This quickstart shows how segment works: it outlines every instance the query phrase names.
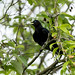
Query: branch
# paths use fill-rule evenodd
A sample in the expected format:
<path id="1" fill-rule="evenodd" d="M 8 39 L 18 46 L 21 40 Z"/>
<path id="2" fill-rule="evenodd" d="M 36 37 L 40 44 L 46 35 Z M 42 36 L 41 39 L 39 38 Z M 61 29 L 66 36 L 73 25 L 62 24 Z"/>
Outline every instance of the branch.
<path id="1" fill-rule="evenodd" d="M 30 18 L 30 16 L 34 11 L 36 7 L 35 4 L 31 9 L 29 13 L 27 14 Z"/>
<path id="2" fill-rule="evenodd" d="M 61 14 L 59 13 L 55 13 L 57 14 L 49 14 L 48 16 L 49 18 L 53 18 L 54 17 L 55 18 Z"/>
<path id="3" fill-rule="evenodd" d="M 48 73 L 48 69 L 49 70 L 53 67 L 58 63 L 57 59 L 54 63 L 41 72 L 36 75 L 41 75 L 46 73 L 47 71 Z"/>
<path id="4" fill-rule="evenodd" d="M 53 39 L 49 41 L 49 37 L 48 36 L 47 40 L 41 48 L 40 51 L 36 57 L 35 56 L 29 64 L 28 62 L 28 66 L 23 69 L 23 71 L 22 75 L 24 75 L 25 70 L 38 58 L 41 53 L 42 53 L 43 49 L 45 49 L 45 48 L 49 42 L 53 41 L 55 39 Z"/>
<path id="5" fill-rule="evenodd" d="M 45 49 L 45 48 L 49 42 L 51 42 L 56 39 L 53 39 L 49 41 L 48 38 L 47 40 L 41 48 L 39 53 L 36 57 L 35 56 L 29 64 L 28 62 L 28 66 L 24 68 L 22 75 L 24 75 L 25 70 L 38 58 L 41 53 L 42 53 L 43 49 Z"/>
<path id="6" fill-rule="evenodd" d="M 25 70 L 37 59 L 42 52 L 45 47 L 46 47 L 46 41 L 45 44 L 41 47 L 40 51 L 37 56 L 34 57 L 31 62 L 28 63 L 28 66 L 23 69 L 23 71 L 22 75 L 24 75 Z"/>
<path id="7" fill-rule="evenodd" d="M 42 55 L 40 63 L 38 67 L 40 69 L 41 66 L 44 61 L 44 60 L 46 56 L 49 52 L 50 51 L 46 52 L 45 52 L 43 56 Z M 37 70 L 37 74 L 39 71 L 40 70 Z"/>
<path id="8" fill-rule="evenodd" d="M 47 44 L 53 41 L 54 40 L 56 39 L 49 40 L 50 33 L 49 35 L 48 33 L 48 37 L 47 40 L 41 48 L 40 51 L 37 56 L 34 57 L 30 63 L 28 63 L 28 67 L 27 65 L 23 70 L 23 71 L 22 75 L 24 75 L 25 70 L 37 59 L 43 50 L 44 49 L 46 48 Z M 59 62 L 57 60 L 51 67 L 54 65 L 55 65 Z M 40 75 L 39 73 L 38 75 Z M 46 71 L 47 71 L 47 70 L 46 69 Z"/>
<path id="9" fill-rule="evenodd" d="M 23 71 L 22 75 L 24 75 L 25 70 L 37 59 L 43 50 L 41 51 L 40 51 L 38 55 L 32 59 L 32 61 L 28 63 L 28 66 L 23 69 Z"/>
<path id="10" fill-rule="evenodd" d="M 50 73 L 51 75 L 60 69 L 61 69 L 64 63 L 63 63 L 59 65 L 54 68 Z"/>
<path id="11" fill-rule="evenodd" d="M 60 29 L 57 28 L 57 39 L 58 37 L 57 41 L 60 42 L 61 42 L 60 38 L 61 39 Z M 53 12 L 57 15 L 58 14 L 57 8 L 58 10 L 57 4 L 58 6 L 57 1 L 59 0 L 55 0 L 55 3 L 54 5 L 55 11 Z M 60 26 L 58 24 L 58 16 L 55 17 L 54 22 L 56 27 Z M 62 47 L 62 43 L 59 44 L 59 48 L 61 51 Z"/>
<path id="12" fill-rule="evenodd" d="M 55 62 L 44 70 L 41 72 L 37 74 L 40 75 L 44 74 L 50 70 L 51 72 L 52 68 L 53 70 L 57 63 L 58 64 L 59 63 L 57 59 Z M 65 59 L 61 59 L 63 60 L 60 60 L 60 62 L 65 62 Z"/>
<path id="13" fill-rule="evenodd" d="M 12 1 L 10 5 L 5 12 L 4 16 L 0 19 L 1 21 L 4 17 L 5 18 L 7 12 L 11 6 L 16 4 L 17 3 L 16 1 L 13 5 L 13 0 Z"/>

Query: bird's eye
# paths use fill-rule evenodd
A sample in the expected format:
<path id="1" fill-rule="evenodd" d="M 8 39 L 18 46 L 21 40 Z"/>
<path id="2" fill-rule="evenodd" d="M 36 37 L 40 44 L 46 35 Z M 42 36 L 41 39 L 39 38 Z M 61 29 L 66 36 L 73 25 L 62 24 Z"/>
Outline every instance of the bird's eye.
<path id="1" fill-rule="evenodd" d="M 36 21 L 35 22 L 36 24 Z"/>

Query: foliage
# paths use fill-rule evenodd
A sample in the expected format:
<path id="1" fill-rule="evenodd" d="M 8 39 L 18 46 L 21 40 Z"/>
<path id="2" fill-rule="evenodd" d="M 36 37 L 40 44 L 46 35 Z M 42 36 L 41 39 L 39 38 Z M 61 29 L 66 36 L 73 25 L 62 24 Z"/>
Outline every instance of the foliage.
<path id="1" fill-rule="evenodd" d="M 75 47 L 75 39 L 73 34 L 73 29 L 75 20 L 75 16 L 73 16 L 67 13 L 68 11 L 71 12 L 75 8 L 72 6 L 70 6 L 74 4 L 73 0 L 72 1 L 66 0 L 5 0 L 0 0 L 0 5 L 2 5 L 0 18 L 0 22 L 1 26 L 0 25 L 1 34 L 0 36 L 2 37 L 0 41 L 0 65 L 1 69 L 0 70 L 0 74 L 9 75 L 23 75 L 27 74 L 32 75 L 39 74 L 37 75 L 48 74 L 52 74 L 59 70 L 61 67 L 62 69 L 60 73 L 62 74 L 60 75 L 74 75 L 75 73 L 75 55 L 74 51 Z M 54 38 L 57 39 L 57 42 L 60 47 L 61 44 L 61 48 L 64 53 L 64 55 L 63 53 L 64 59 L 62 60 L 59 59 L 60 55 L 55 55 L 55 51 L 57 50 L 57 48 L 53 50 L 53 58 L 57 59 L 60 61 L 58 62 L 54 62 L 50 63 L 53 65 L 49 66 L 46 66 L 51 59 L 50 55 L 49 58 L 49 60 L 45 61 L 45 59 L 50 53 L 50 51 L 44 49 L 44 50 L 40 52 L 40 48 L 41 49 L 43 48 L 41 47 L 33 41 L 32 35 L 34 31 L 34 27 L 31 24 L 31 22 L 35 19 L 37 19 L 42 23 L 43 27 L 47 28 L 51 33 Z M 66 5 L 67 7 L 64 12 L 61 11 L 62 7 Z M 40 60 L 37 62 L 34 61 L 38 58 Z M 60 65 L 58 65 L 58 63 L 63 63 Z M 7 29 L 9 33 L 7 35 Z M 50 46 L 51 49 L 53 44 L 51 45 Z M 28 67 L 30 66 L 33 68 L 30 68 Z M 3 31 L 5 31 L 4 35 L 3 32 Z M 39 11 L 37 14 L 37 10 Z M 2 27 L 5 29 L 1 29 Z M 36 14 L 36 17 L 33 17 L 35 16 Z M 43 19 L 47 18 L 46 19 L 46 20 Z M 69 22 L 72 21 L 72 23 Z M 43 11 L 41 10 L 44 9 Z M 27 14 L 26 12 L 27 9 Z M 34 16 L 32 17 L 33 14 Z M 32 67 L 37 67 L 35 68 Z"/>

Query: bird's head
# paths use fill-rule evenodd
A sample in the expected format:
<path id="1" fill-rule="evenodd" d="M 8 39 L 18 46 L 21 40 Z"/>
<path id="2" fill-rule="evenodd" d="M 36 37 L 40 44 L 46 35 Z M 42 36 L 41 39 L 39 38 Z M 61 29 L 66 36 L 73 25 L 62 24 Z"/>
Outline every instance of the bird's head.
<path id="1" fill-rule="evenodd" d="M 41 24 L 38 20 L 34 20 L 32 23 L 34 24 L 31 24 L 35 27 L 41 26 Z"/>

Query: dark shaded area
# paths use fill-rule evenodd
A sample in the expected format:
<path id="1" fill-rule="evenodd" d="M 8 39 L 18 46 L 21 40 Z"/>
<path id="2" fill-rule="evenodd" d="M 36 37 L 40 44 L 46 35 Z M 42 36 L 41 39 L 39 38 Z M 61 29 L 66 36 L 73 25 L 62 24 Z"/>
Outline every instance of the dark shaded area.
<path id="1" fill-rule="evenodd" d="M 41 46 L 45 43 L 48 37 L 48 34 L 49 32 L 46 28 L 42 27 L 41 23 L 37 20 L 34 20 L 32 25 L 35 27 L 35 31 L 33 35 L 33 37 L 34 41 L 40 45 Z M 46 49 L 53 51 L 55 47 L 56 48 L 59 46 L 56 44 L 56 40 L 51 40 L 54 38 L 50 35 L 49 37 L 50 38 L 48 39 L 53 41 L 49 42 L 45 48 Z M 58 54 L 63 54 L 63 52 L 59 50 L 59 47 L 56 52 L 56 54 L 60 53 Z M 52 49 L 49 48 L 50 43 L 51 44 L 54 43 Z"/>

